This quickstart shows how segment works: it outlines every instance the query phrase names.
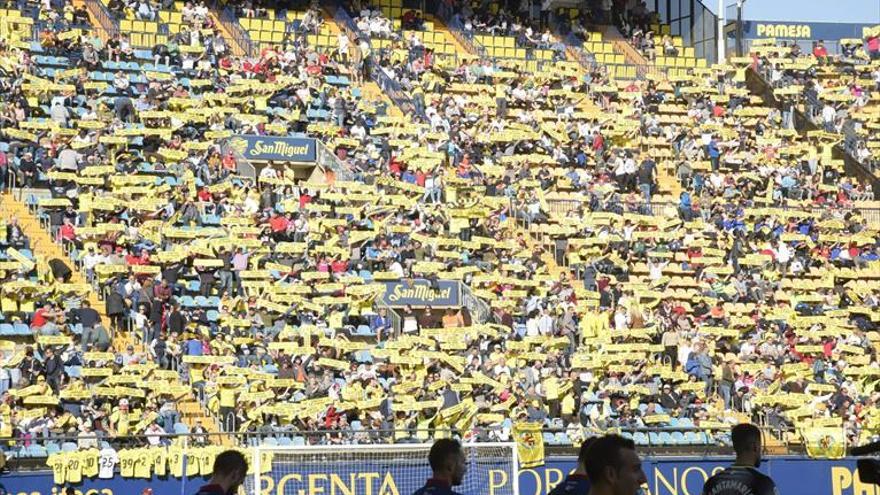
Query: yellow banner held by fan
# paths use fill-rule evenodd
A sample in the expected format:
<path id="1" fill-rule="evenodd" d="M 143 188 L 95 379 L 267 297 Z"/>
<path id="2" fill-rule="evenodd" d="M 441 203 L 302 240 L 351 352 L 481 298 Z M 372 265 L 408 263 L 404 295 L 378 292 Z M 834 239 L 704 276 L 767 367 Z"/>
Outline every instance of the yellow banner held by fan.
<path id="1" fill-rule="evenodd" d="M 542 427 L 541 423 L 518 422 L 514 426 L 514 435 L 517 445 L 520 468 L 529 468 L 544 465 L 544 446 L 542 434 Z"/>
<path id="2" fill-rule="evenodd" d="M 812 458 L 816 458 L 839 459 L 845 457 L 846 444 L 844 431 L 842 427 L 815 427 L 811 428 L 803 428 L 801 432 L 806 448 L 807 454 Z"/>

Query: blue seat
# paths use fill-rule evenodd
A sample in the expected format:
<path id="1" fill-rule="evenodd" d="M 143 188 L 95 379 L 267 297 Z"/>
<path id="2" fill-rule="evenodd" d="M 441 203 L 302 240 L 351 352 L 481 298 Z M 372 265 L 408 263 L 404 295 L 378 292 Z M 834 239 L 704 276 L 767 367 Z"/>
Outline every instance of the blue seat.
<path id="1" fill-rule="evenodd" d="M 554 433 L 544 432 L 542 436 L 543 436 L 543 440 L 545 444 L 554 445 L 556 444 L 556 441 Z"/>
<path id="2" fill-rule="evenodd" d="M 200 289 L 200 281 L 198 280 L 192 280 L 187 283 L 187 290 L 191 292 L 198 292 Z"/>
<path id="3" fill-rule="evenodd" d="M 186 424 L 178 422 L 173 425 L 173 429 L 175 434 L 188 434 L 190 431 L 189 427 Z"/>
<path id="4" fill-rule="evenodd" d="M 30 328 L 26 324 L 22 323 L 15 323 L 13 327 L 14 327 L 13 334 L 21 336 L 26 336 L 31 334 Z"/>
<path id="5" fill-rule="evenodd" d="M 211 322 L 215 322 L 219 320 L 219 313 L 217 310 L 211 309 L 206 312 L 206 316 L 209 321 Z"/>
<path id="6" fill-rule="evenodd" d="M 661 431 L 663 432 L 659 432 L 658 436 L 659 442 L 662 445 L 672 445 L 674 442 L 672 437 L 670 433 L 665 431 Z"/>
<path id="7" fill-rule="evenodd" d="M 60 445 L 58 443 L 54 442 L 47 442 L 46 447 L 47 455 L 51 455 L 53 454 L 61 451 Z"/>
<path id="8" fill-rule="evenodd" d="M 47 449 L 39 444 L 33 444 L 28 447 L 28 457 L 37 458 L 44 457 L 48 457 Z"/>
<path id="9" fill-rule="evenodd" d="M 206 297 L 202 296 L 196 296 L 194 299 L 194 306 L 199 307 L 204 307 L 208 306 L 208 300 Z"/>
<path id="10" fill-rule="evenodd" d="M 292 445 L 292 441 L 291 438 L 287 437 L 281 437 L 279 438 L 278 439 L 278 445 L 281 446 L 288 446 Z"/>
<path id="11" fill-rule="evenodd" d="M 61 450 L 64 452 L 72 452 L 77 450 L 78 448 L 77 444 L 73 442 L 63 442 Z"/>
<path id="12" fill-rule="evenodd" d="M 278 445 L 278 441 L 276 438 L 272 437 L 268 437 L 264 439 L 263 440 L 262 445 L 267 446 L 276 446 Z"/>
<path id="13" fill-rule="evenodd" d="M 361 325 L 356 328 L 356 335 L 361 336 L 375 336 L 375 334 L 371 328 L 369 326 L 365 325 Z"/>
<path id="14" fill-rule="evenodd" d="M 296 446 L 300 446 L 305 445 L 305 441 L 304 437 L 297 436 L 292 438 L 292 445 Z"/>
<path id="15" fill-rule="evenodd" d="M 671 432 L 671 439 L 673 444 L 678 445 L 683 445 L 688 443 L 685 438 L 684 434 L 681 431 Z"/>
<path id="16" fill-rule="evenodd" d="M 654 431 L 648 433 L 648 438 L 651 445 L 658 445 L 662 444 L 660 437 L 660 435 L 656 432 L 652 432 Z"/>
<path id="17" fill-rule="evenodd" d="M 183 307 L 191 307 L 195 306 L 195 303 L 193 297 L 187 295 L 183 295 L 178 298 L 178 300 L 179 304 Z"/>
<path id="18" fill-rule="evenodd" d="M 77 335 L 82 335 L 83 330 L 83 326 L 80 322 L 69 326 L 71 332 Z"/>
<path id="19" fill-rule="evenodd" d="M 220 297 L 216 296 L 211 296 L 207 298 L 207 305 L 215 308 L 219 307 L 221 302 Z"/>
<path id="20" fill-rule="evenodd" d="M 7 323 L 3 323 L 1 324 L 0 325 L 0 335 L 9 336 L 13 335 L 14 333 L 14 328 L 12 324 Z"/>
<path id="21" fill-rule="evenodd" d="M 633 439 L 636 445 L 644 446 L 649 445 L 649 440 L 648 436 L 643 432 L 635 432 L 633 435 Z"/>

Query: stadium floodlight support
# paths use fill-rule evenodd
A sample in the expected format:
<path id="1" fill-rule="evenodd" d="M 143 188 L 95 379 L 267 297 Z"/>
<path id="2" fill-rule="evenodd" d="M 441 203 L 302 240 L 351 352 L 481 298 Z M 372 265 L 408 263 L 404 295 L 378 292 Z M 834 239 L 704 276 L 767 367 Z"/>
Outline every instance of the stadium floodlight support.
<path id="1" fill-rule="evenodd" d="M 736 53 L 738 57 L 743 57 L 743 22 L 742 18 L 743 10 L 743 6 L 746 0 L 737 0 L 736 5 L 737 9 L 736 30 Z"/>
<path id="2" fill-rule="evenodd" d="M 717 64 L 723 64 L 726 59 L 725 28 L 725 11 L 724 0 L 718 0 L 717 11 L 717 28 L 716 32 L 717 42 Z"/>
<path id="3" fill-rule="evenodd" d="M 300 493 L 322 492 L 327 494 L 336 493 L 410 494 L 423 486 L 432 473 L 427 459 L 432 444 L 410 443 L 395 444 L 305 445 L 259 445 L 251 448 L 254 473 L 246 478 L 245 493 L 249 495 Z M 517 447 L 514 442 L 463 443 L 467 469 L 462 485 L 454 489 L 464 495 L 519 495 L 519 467 Z"/>

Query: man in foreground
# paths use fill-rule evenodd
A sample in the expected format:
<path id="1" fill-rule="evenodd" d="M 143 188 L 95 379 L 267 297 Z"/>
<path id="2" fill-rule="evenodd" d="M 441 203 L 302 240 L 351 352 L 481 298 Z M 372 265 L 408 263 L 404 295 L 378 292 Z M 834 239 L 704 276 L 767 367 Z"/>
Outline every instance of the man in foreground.
<path id="1" fill-rule="evenodd" d="M 461 485 L 466 471 L 465 455 L 461 445 L 457 440 L 449 439 L 440 439 L 435 442 L 430 451 L 428 459 L 432 472 L 432 477 L 428 479 L 423 487 L 416 491 L 413 495 L 460 495 L 451 488 Z"/>
<path id="2" fill-rule="evenodd" d="M 636 451 L 636 447 L 633 441 L 618 435 L 606 435 L 597 439 L 587 448 L 584 463 L 590 483 L 590 495 L 633 495 L 641 493 L 642 485 L 649 481 L 642 467 L 642 461 Z"/>
<path id="3" fill-rule="evenodd" d="M 235 450 L 227 450 L 218 455 L 214 462 L 212 476 L 208 484 L 201 487 L 195 495 L 232 495 L 236 493 L 239 486 L 243 484 L 247 475 L 248 467 L 247 461 L 242 453 Z"/>
<path id="4" fill-rule="evenodd" d="M 634 495 L 641 492 L 641 486 L 647 482 L 647 478 L 642 468 L 642 462 L 635 450 L 635 445 L 633 441 L 614 434 L 610 434 L 596 439 L 587 449 L 584 462 L 587 476 L 591 485 L 589 495 Z"/>
<path id="5" fill-rule="evenodd" d="M 584 441 L 579 451 L 577 467 L 573 473 L 568 475 L 564 481 L 555 486 L 549 495 L 587 495 L 590 491 L 590 484 L 586 469 L 587 452 L 590 446 L 596 441 L 597 437 L 590 437 Z"/>
<path id="6" fill-rule="evenodd" d="M 736 457 L 735 463 L 730 467 L 714 475 L 708 479 L 703 489 L 703 495 L 777 495 L 776 486 L 772 479 L 757 470 L 761 463 L 762 444 L 761 431 L 753 424 L 740 424 L 733 427 L 731 437 Z"/>

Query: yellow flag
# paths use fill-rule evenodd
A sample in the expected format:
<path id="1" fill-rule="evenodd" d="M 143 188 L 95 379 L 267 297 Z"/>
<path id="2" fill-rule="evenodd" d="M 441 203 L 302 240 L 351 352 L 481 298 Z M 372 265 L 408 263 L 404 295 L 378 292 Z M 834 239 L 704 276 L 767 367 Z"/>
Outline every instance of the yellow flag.
<path id="1" fill-rule="evenodd" d="M 544 446 L 542 434 L 542 423 L 537 423 L 520 422 L 515 424 L 514 429 L 514 434 L 517 446 L 520 468 L 530 468 L 542 465 L 544 464 Z"/>
<path id="2" fill-rule="evenodd" d="M 813 458 L 818 458 L 839 459 L 845 457 L 845 435 L 842 427 L 813 427 L 809 428 L 803 428 L 801 431 L 808 455 Z"/>

